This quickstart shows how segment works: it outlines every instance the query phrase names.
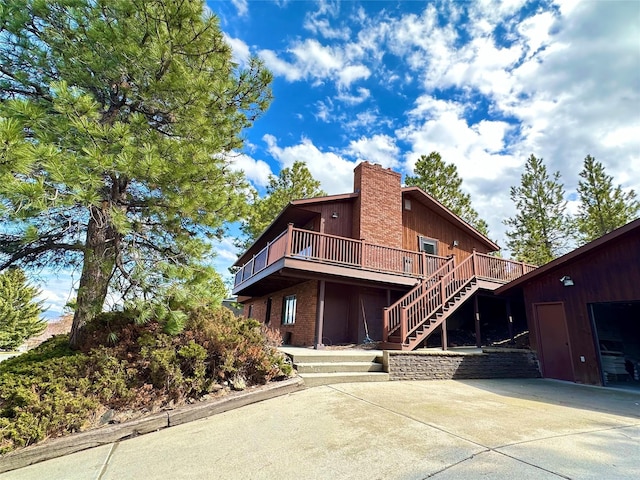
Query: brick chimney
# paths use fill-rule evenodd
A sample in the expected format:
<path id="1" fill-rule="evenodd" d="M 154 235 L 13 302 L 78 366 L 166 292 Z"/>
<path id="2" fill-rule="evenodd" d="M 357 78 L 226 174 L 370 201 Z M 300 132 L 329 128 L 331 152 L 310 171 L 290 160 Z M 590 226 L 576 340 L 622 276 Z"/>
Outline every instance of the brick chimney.
<path id="1" fill-rule="evenodd" d="M 401 174 L 375 164 L 371 164 L 365 161 L 357 165 L 354 171 L 354 191 L 360 195 L 354 203 L 352 230 L 353 238 L 366 240 L 368 242 L 396 248 L 402 248 L 402 211 Z"/>

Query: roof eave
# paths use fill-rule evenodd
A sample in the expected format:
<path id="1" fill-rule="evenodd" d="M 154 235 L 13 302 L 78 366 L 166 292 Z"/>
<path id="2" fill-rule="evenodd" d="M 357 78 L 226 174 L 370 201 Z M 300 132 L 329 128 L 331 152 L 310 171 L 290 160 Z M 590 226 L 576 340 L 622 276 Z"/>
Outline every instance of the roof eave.
<path id="1" fill-rule="evenodd" d="M 530 272 L 497 289 L 495 293 L 499 295 L 503 294 L 526 283 L 543 274 L 563 265 L 564 264 L 580 257 L 598 248 L 607 243 L 640 227 L 640 219 L 637 219 L 603 236 L 545 264 Z"/>
<path id="2" fill-rule="evenodd" d="M 278 215 L 253 243 L 250 247 L 243 252 L 234 263 L 233 266 L 241 266 L 246 262 L 244 258 L 249 251 L 253 248 L 253 246 L 261 242 L 270 232 L 273 226 L 277 224 L 281 219 L 291 208 L 298 207 L 303 207 L 320 203 L 327 203 L 335 201 L 347 200 L 358 197 L 359 193 L 349 193 L 320 197 L 316 197 L 305 199 L 298 199 L 290 201 L 281 211 Z"/>

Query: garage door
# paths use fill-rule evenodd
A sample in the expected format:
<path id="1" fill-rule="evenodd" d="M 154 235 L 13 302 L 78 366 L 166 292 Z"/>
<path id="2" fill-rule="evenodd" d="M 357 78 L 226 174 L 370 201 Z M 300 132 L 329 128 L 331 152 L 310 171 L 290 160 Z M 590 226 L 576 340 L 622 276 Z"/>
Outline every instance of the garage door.
<path id="1" fill-rule="evenodd" d="M 596 303 L 589 305 L 593 324 L 593 329 L 596 333 L 596 343 L 600 361 L 601 372 L 603 385 L 627 388 L 640 388 L 640 301 L 620 302 Z"/>

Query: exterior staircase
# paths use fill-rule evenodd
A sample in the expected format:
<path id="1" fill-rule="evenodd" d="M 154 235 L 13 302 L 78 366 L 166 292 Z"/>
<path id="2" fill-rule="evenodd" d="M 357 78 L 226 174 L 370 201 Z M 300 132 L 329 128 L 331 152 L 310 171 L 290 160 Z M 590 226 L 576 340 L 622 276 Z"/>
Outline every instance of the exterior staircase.
<path id="1" fill-rule="evenodd" d="M 457 266 L 453 257 L 430 276 L 424 279 L 403 297 L 383 311 L 383 341 L 379 348 L 388 349 L 413 350 L 441 326 L 446 325 L 446 320 L 468 299 L 479 289 L 494 290 L 500 286 L 533 270 L 535 266 L 474 252 Z"/>
<path id="2" fill-rule="evenodd" d="M 382 351 L 376 350 L 314 350 L 305 348 L 289 347 L 280 347 L 281 351 L 288 355 L 299 375 L 307 387 L 340 383 L 383 381 L 389 381 L 389 374 L 383 371 L 382 356 Z"/>

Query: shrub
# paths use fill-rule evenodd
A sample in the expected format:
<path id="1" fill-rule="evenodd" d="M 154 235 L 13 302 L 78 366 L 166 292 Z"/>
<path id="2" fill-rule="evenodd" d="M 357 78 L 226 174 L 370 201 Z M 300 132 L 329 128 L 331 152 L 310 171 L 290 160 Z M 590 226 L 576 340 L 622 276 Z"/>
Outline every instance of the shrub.
<path id="1" fill-rule="evenodd" d="M 14 349 L 20 346 L 25 340 L 41 333 L 46 327 L 46 322 L 39 318 L 42 311 L 42 303 L 34 300 L 38 293 L 37 289 L 28 284 L 26 276 L 21 269 L 13 268 L 0 273 L 0 350 Z"/>
<path id="2" fill-rule="evenodd" d="M 102 412 L 109 410 L 153 411 L 168 404 L 179 404 L 191 398 L 199 398 L 226 383 L 237 389 L 290 375 L 292 371 L 283 354 L 270 344 L 258 322 L 235 317 L 228 309 L 204 307 L 189 313 L 186 328 L 180 335 L 172 336 L 163 332 L 164 326 L 157 322 L 136 325 L 128 312 L 102 314 L 88 325 L 79 350 L 70 350 L 67 336 L 56 336 L 31 351 L 0 363 L 0 454 L 51 437 L 79 431 L 92 427 Z"/>

